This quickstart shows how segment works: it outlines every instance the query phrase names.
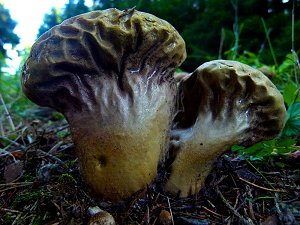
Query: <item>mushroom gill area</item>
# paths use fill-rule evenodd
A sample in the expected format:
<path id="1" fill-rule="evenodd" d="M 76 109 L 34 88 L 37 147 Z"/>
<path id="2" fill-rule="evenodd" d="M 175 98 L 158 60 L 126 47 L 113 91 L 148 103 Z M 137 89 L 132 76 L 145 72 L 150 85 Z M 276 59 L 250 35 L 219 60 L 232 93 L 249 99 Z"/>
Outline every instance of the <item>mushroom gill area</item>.
<path id="1" fill-rule="evenodd" d="M 51 107 L 64 114 L 69 123 L 73 139 L 78 155 L 81 172 L 86 182 L 96 194 L 110 200 L 118 200 L 126 198 L 135 192 L 144 188 L 156 177 L 158 163 L 164 158 L 164 154 L 167 148 L 170 126 L 174 111 L 174 101 L 176 94 L 176 83 L 172 76 L 176 68 L 182 63 L 186 56 L 184 41 L 175 29 L 168 23 L 152 15 L 131 9 L 122 11 L 115 9 L 101 10 L 84 14 L 71 18 L 56 26 L 41 36 L 33 46 L 30 54 L 24 66 L 21 79 L 23 90 L 27 97 L 39 105 Z"/>
<path id="2" fill-rule="evenodd" d="M 167 87 L 162 86 L 159 91 L 154 89 L 151 98 L 140 91 L 134 94 L 134 102 L 129 101 L 120 95 L 115 96 L 116 89 L 113 94 L 100 96 L 103 100 L 100 110 L 86 113 L 70 115 L 67 116 L 75 146 L 77 150 L 82 175 L 95 193 L 111 200 L 118 200 L 123 199 L 144 188 L 156 177 L 158 163 L 162 160 L 167 149 L 167 140 L 169 137 L 169 129 L 173 112 L 173 104 L 174 98 L 172 90 Z"/>
<path id="3" fill-rule="evenodd" d="M 135 94 L 141 93 L 151 95 L 153 89 L 162 84 L 174 85 L 172 74 L 177 67 L 183 62 L 186 56 L 184 41 L 175 29 L 167 22 L 152 15 L 134 10 L 121 11 L 116 9 L 110 9 L 101 11 L 94 11 L 71 18 L 54 27 L 40 37 L 33 46 L 29 56 L 23 67 L 21 80 L 25 94 L 36 103 L 54 108 L 63 113 L 69 111 L 93 110 L 93 104 L 100 100 L 96 97 L 108 82 L 115 83 L 116 88 L 121 90 L 123 96 L 128 97 L 133 101 Z"/>
<path id="4" fill-rule="evenodd" d="M 257 70 L 238 62 L 221 60 L 212 61 L 204 64 L 191 74 L 174 74 L 186 57 L 185 42 L 176 30 L 167 22 L 149 14 L 130 9 L 121 11 L 114 8 L 102 11 L 95 11 L 71 18 L 54 27 L 40 37 L 33 46 L 30 54 L 22 69 L 21 84 L 26 96 L 38 105 L 51 107 L 64 114 L 69 123 L 83 178 L 95 193 L 109 200 L 117 201 L 129 197 L 136 192 L 143 189 L 157 177 L 157 167 L 160 165 L 170 173 L 165 189 L 175 194 L 179 192 L 182 197 L 198 192 L 211 169 L 215 158 L 235 143 L 247 146 L 262 140 L 275 137 L 283 127 L 285 112 L 282 96 L 270 80 Z M 172 155 L 166 164 L 162 163 L 168 155 Z"/>
<path id="5" fill-rule="evenodd" d="M 257 70 L 238 62 L 221 60 L 217 60 L 206 63 L 201 66 L 194 72 L 180 82 L 179 87 L 178 112 L 174 120 L 171 135 L 171 146 L 170 150 L 175 155 L 174 160 L 170 167 L 170 177 L 166 184 L 166 190 L 175 194 L 179 192 L 182 197 L 197 193 L 203 185 L 206 177 L 211 170 L 215 159 L 222 153 L 227 150 L 234 144 L 238 144 L 246 146 L 251 145 L 261 140 L 273 138 L 280 132 L 284 125 L 285 111 L 283 99 L 280 93 L 267 77 Z"/>

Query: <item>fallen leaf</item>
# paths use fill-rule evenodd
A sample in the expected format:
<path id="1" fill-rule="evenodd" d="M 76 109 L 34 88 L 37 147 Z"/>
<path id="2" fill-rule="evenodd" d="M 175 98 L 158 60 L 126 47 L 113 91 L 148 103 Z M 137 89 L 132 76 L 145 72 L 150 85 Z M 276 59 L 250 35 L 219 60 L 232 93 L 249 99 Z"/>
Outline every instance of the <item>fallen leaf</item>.
<path id="1" fill-rule="evenodd" d="M 17 160 L 6 166 L 5 165 L 4 176 L 5 183 L 9 183 L 15 180 L 19 177 L 22 176 L 23 172 L 23 166 L 21 162 L 22 161 Z"/>
<path id="2" fill-rule="evenodd" d="M 24 155 L 24 152 L 20 151 L 22 150 L 18 150 L 11 153 L 16 159 L 22 159 Z"/>

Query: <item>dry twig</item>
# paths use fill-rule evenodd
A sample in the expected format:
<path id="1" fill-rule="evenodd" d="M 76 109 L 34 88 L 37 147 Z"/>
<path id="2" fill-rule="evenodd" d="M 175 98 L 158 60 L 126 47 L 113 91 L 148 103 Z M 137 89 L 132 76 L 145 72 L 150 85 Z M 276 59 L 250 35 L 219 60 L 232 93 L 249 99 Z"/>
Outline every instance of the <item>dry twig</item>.
<path id="1" fill-rule="evenodd" d="M 68 168 L 66 164 L 61 160 L 55 156 L 48 153 L 39 149 L 38 148 L 37 152 L 43 155 L 48 157 L 53 160 L 57 162 L 65 168 Z"/>
<path id="2" fill-rule="evenodd" d="M 248 181 L 240 177 L 239 178 L 239 179 L 247 183 L 248 184 L 252 185 L 253 186 L 267 191 L 278 192 L 287 192 L 286 190 L 276 189 L 272 189 L 266 188 L 250 182 L 251 181 Z"/>
<path id="3" fill-rule="evenodd" d="M 29 186 L 33 184 L 33 182 L 21 182 L 19 183 L 14 183 L 0 184 L 0 188 L 3 187 L 4 187 L 4 189 L 0 189 L 0 194 L 1 192 L 5 192 L 5 191 L 13 189 L 18 188 Z M 8 188 L 5 188 L 6 187 Z"/>
<path id="4" fill-rule="evenodd" d="M 11 140 L 8 138 L 4 136 L 0 136 L 0 140 L 1 139 L 10 143 L 11 144 L 7 146 L 3 149 L 5 150 L 9 148 L 7 147 L 10 147 L 10 145 L 14 145 L 22 149 L 23 150 L 27 149 L 26 148 L 26 147 L 22 145 L 15 141 L 17 140 L 21 137 L 20 136 L 15 139 L 16 140 Z"/>
<path id="5" fill-rule="evenodd" d="M 0 94 L 0 99 L 1 103 L 3 106 L 5 112 L 7 116 L 8 121 L 12 130 L 13 131 L 17 130 L 16 129 L 12 119 L 8 110 L 5 103 L 1 93 Z"/>
<path id="6" fill-rule="evenodd" d="M 217 186 L 216 189 L 216 190 L 219 195 L 220 196 L 222 200 L 225 204 L 233 213 L 235 215 L 245 224 L 249 225 L 253 225 L 254 224 L 252 220 L 249 218 L 245 218 L 233 207 L 231 205 L 225 198 Z"/>
<path id="7" fill-rule="evenodd" d="M 171 206 L 169 199 L 169 197 L 167 197 L 168 204 L 170 212 L 171 217 L 172 225 L 174 225 L 174 220 L 172 211 Z"/>
<path id="8" fill-rule="evenodd" d="M 223 218 L 226 217 L 222 215 L 211 210 L 204 206 L 202 206 L 202 208 L 215 216 Z"/>

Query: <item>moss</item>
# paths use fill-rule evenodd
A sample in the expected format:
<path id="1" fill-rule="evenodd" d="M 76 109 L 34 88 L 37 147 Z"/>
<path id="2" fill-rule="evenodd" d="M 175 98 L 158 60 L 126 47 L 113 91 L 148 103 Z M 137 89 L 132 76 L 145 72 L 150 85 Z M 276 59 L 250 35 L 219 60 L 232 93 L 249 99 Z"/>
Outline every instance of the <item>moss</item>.
<path id="1" fill-rule="evenodd" d="M 25 182 L 33 182 L 36 178 L 36 177 L 29 175 L 25 174 L 24 176 L 23 174 L 22 180 Z"/>
<path id="2" fill-rule="evenodd" d="M 6 213 L 8 214 L 6 214 L 1 218 L 4 219 L 0 222 L 3 222 L 3 225 L 9 225 L 13 224 L 14 220 L 15 220 L 14 216 L 11 216 L 13 215 Z"/>
<path id="3" fill-rule="evenodd" d="M 27 190 L 18 194 L 14 199 L 12 205 L 15 206 L 28 205 L 33 203 L 37 201 L 42 201 L 43 199 L 51 197 L 51 193 L 45 190 L 36 190 L 32 189 L 34 190 Z"/>
<path id="4" fill-rule="evenodd" d="M 65 173 L 60 175 L 59 180 L 61 182 L 70 182 L 76 184 L 77 184 L 77 182 L 75 178 L 70 174 L 69 173 Z"/>

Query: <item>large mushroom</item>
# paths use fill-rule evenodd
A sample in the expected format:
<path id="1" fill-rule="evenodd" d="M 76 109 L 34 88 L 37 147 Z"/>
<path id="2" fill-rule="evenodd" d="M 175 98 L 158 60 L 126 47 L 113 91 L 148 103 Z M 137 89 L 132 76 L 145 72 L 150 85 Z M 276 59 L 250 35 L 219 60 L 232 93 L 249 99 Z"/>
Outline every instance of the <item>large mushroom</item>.
<path id="1" fill-rule="evenodd" d="M 186 56 L 185 45 L 183 40 L 176 30 L 168 23 L 152 15 L 131 9 L 123 11 L 115 9 L 110 9 L 102 11 L 96 11 L 70 18 L 47 32 L 39 38 L 33 46 L 30 55 L 23 67 L 21 79 L 23 90 L 27 97 L 39 105 L 51 107 L 64 114 L 69 123 L 73 139 L 77 152 L 82 175 L 93 191 L 109 200 L 121 200 L 142 189 L 155 178 L 159 161 L 163 159 L 166 150 L 170 124 L 173 118 L 174 102 L 176 94 L 176 84 L 172 76 L 176 68 L 182 63 Z"/>
<path id="2" fill-rule="evenodd" d="M 227 150 L 234 144 L 238 144 L 244 146 L 248 146 L 265 139 L 270 139 L 276 137 L 283 127 L 285 119 L 285 108 L 282 96 L 273 83 L 264 75 L 259 71 L 251 67 L 235 61 L 216 60 L 201 65 L 196 71 L 182 79 L 179 85 L 178 100 L 178 111 L 173 123 L 171 134 L 171 151 L 176 156 L 170 167 L 170 177 L 166 184 L 166 190 L 175 194 L 179 193 L 183 197 L 197 193 L 203 185 L 206 177 L 211 170 L 215 159 L 222 153 Z"/>

